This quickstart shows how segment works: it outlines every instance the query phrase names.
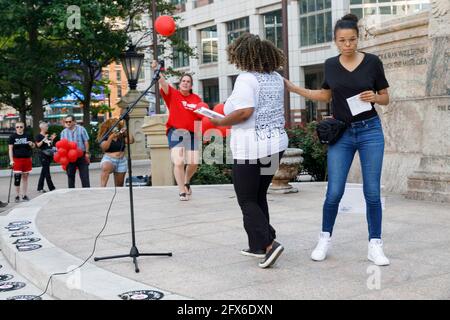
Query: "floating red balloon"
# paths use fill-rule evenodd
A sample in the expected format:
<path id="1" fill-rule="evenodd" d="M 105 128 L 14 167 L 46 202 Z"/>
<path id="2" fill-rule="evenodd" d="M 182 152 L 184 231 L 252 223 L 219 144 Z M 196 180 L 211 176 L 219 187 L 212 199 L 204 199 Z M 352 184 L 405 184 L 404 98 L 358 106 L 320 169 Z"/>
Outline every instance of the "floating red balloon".
<path id="1" fill-rule="evenodd" d="M 230 132 L 231 126 L 224 126 L 226 127 L 221 126 L 216 128 L 221 131 L 223 137 L 224 136 L 228 136 Z M 225 115 L 224 110 L 224 104 L 217 104 L 213 109 L 214 111 L 223 115 Z"/>
<path id="2" fill-rule="evenodd" d="M 59 163 L 61 156 L 58 152 L 56 152 L 53 157 L 53 159 L 55 163 Z"/>
<path id="3" fill-rule="evenodd" d="M 67 166 L 69 163 L 69 159 L 66 157 L 61 157 L 59 163 L 64 166 Z"/>
<path id="4" fill-rule="evenodd" d="M 205 117 L 203 117 L 202 120 L 202 132 L 203 134 L 210 129 L 211 129 L 215 128 L 213 124 L 211 122 L 209 118 Z"/>
<path id="5" fill-rule="evenodd" d="M 68 150 L 64 148 L 59 148 L 57 151 L 61 157 L 63 157 L 67 156 Z"/>
<path id="6" fill-rule="evenodd" d="M 225 115 L 224 110 L 224 104 L 217 104 L 213 109 L 214 111 L 223 115 Z"/>
<path id="7" fill-rule="evenodd" d="M 75 151 L 78 147 L 76 142 L 71 141 L 69 142 L 68 143 L 68 148 L 66 149 L 70 150 L 75 149 Z"/>
<path id="8" fill-rule="evenodd" d="M 160 35 L 168 37 L 175 33 L 176 29 L 176 25 L 174 20 L 173 17 L 166 15 L 162 15 L 155 20 L 155 28 L 156 30 Z"/>
<path id="9" fill-rule="evenodd" d="M 77 158 L 78 158 L 82 157 L 84 153 L 83 150 L 82 150 L 79 148 L 76 149 L 77 153 Z"/>
<path id="10" fill-rule="evenodd" d="M 76 161 L 78 158 L 78 153 L 76 149 L 72 149 L 67 153 L 67 157 L 71 163 Z"/>
<path id="11" fill-rule="evenodd" d="M 56 146 L 59 150 L 59 148 L 65 149 L 69 149 L 69 141 L 66 139 L 61 139 L 56 145 Z"/>
<path id="12" fill-rule="evenodd" d="M 67 171 L 67 165 L 61 165 L 62 169 L 65 171 Z"/>

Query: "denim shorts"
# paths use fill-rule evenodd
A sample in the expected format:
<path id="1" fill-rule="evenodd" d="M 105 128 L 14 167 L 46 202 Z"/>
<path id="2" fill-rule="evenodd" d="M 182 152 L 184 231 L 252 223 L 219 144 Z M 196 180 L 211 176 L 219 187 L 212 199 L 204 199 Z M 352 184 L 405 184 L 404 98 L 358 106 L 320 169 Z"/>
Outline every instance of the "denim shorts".
<path id="1" fill-rule="evenodd" d="M 111 157 L 106 154 L 105 153 L 101 161 L 101 166 L 102 166 L 104 162 L 109 162 L 113 164 L 115 173 L 126 173 L 128 168 L 128 162 L 126 157 L 124 156 L 120 158 L 117 158 Z"/>
<path id="2" fill-rule="evenodd" d="M 199 149 L 197 147 L 198 143 L 195 138 L 195 134 L 184 129 L 180 129 L 170 128 L 167 133 L 168 141 L 170 150 L 171 149 L 177 147 L 183 147 L 187 150 L 195 150 Z"/>

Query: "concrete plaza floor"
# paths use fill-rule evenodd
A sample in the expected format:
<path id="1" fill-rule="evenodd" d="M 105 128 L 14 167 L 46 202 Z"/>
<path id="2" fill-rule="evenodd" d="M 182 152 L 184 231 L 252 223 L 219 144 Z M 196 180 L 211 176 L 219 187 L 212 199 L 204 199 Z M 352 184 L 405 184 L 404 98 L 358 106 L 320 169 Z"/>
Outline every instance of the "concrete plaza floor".
<path id="1" fill-rule="evenodd" d="M 310 252 L 314 248 L 321 224 L 321 209 L 325 187 L 323 183 L 298 183 L 299 193 L 286 195 L 269 195 L 271 222 L 277 231 L 278 239 L 286 248 L 274 268 L 263 270 L 257 267 L 258 260 L 240 255 L 240 249 L 247 247 L 247 238 L 242 226 L 242 217 L 231 185 L 193 186 L 193 199 L 187 203 L 178 201 L 176 188 L 170 187 L 135 188 L 136 239 L 140 252 L 173 252 L 173 257 L 142 257 L 138 259 L 141 272 L 136 275 L 130 258 L 96 262 L 91 259 L 90 263 L 109 272 L 192 299 L 450 299 L 450 212 L 447 204 L 407 200 L 400 195 L 386 194 L 386 209 L 384 215 L 385 254 L 391 259 L 391 266 L 379 268 L 367 261 L 367 224 L 363 213 L 345 213 L 338 216 L 332 247 L 328 260 L 320 263 L 311 261 Z M 102 227 L 114 190 L 93 188 L 54 194 L 36 217 L 37 228 L 46 239 L 71 255 L 84 259 L 90 254 L 96 236 Z M 112 206 L 107 226 L 98 241 L 95 257 L 129 253 L 131 243 L 128 189 L 119 189 Z"/>

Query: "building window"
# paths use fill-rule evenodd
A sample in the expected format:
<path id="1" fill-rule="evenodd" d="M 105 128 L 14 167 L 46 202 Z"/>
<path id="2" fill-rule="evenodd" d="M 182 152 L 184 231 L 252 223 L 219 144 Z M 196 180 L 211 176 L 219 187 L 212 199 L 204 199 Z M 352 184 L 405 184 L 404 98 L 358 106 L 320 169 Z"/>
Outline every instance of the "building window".
<path id="1" fill-rule="evenodd" d="M 228 44 L 230 44 L 241 35 L 244 33 L 249 32 L 249 17 L 244 17 L 246 18 L 243 18 L 227 22 L 227 32 Z"/>
<path id="2" fill-rule="evenodd" d="M 264 23 L 265 38 L 275 44 L 278 48 L 283 49 L 282 34 L 282 14 L 281 10 L 273 12 L 263 15 Z"/>
<path id="3" fill-rule="evenodd" d="M 117 83 L 120 83 L 121 81 L 121 70 L 116 70 L 116 79 Z"/>
<path id="4" fill-rule="evenodd" d="M 178 47 L 177 46 L 173 46 L 173 64 L 174 68 L 180 68 L 189 66 L 189 57 L 187 53 L 180 51 L 178 51 Z M 189 38 L 188 33 L 189 32 L 188 28 L 183 28 L 178 30 L 177 29 L 177 34 L 181 41 L 183 41 L 187 44 L 189 42 Z"/>
<path id="5" fill-rule="evenodd" d="M 332 25 L 331 4 L 331 0 L 302 0 L 299 2 L 300 10 L 300 42 L 301 46 L 306 46 L 329 42 L 332 41 Z"/>
<path id="6" fill-rule="evenodd" d="M 218 78 L 214 78 L 210 79 L 202 80 L 203 96 L 205 104 L 206 103 L 211 107 L 219 103 L 219 83 Z"/>
<path id="7" fill-rule="evenodd" d="M 117 88 L 117 97 L 120 98 L 122 97 L 122 89 L 121 85 L 118 85 Z"/>
<path id="8" fill-rule="evenodd" d="M 217 30 L 217 26 L 215 26 L 200 30 L 201 36 L 202 58 L 202 64 L 217 62 L 218 60 L 218 43 Z"/>
<path id="9" fill-rule="evenodd" d="M 367 16 L 376 15 L 402 15 L 409 14 L 417 12 L 424 10 L 429 9 L 430 5 L 430 1 L 428 0 L 421 1 L 417 0 L 350 0 L 350 12 L 354 14 L 361 19 Z"/>

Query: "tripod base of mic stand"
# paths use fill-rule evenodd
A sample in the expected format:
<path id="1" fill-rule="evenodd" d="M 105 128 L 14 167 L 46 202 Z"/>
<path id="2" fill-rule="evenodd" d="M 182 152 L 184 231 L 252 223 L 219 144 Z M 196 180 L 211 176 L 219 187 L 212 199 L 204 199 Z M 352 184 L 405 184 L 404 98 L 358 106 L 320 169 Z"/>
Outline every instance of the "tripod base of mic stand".
<path id="1" fill-rule="evenodd" d="M 95 257 L 94 260 L 95 261 L 107 260 L 123 258 L 132 258 L 135 266 L 135 272 L 138 273 L 140 272 L 137 261 L 137 258 L 141 256 L 167 256 L 171 257 L 173 253 L 139 253 L 139 252 L 136 246 L 133 246 L 131 249 L 129 254 L 119 255 L 104 257 Z"/>

